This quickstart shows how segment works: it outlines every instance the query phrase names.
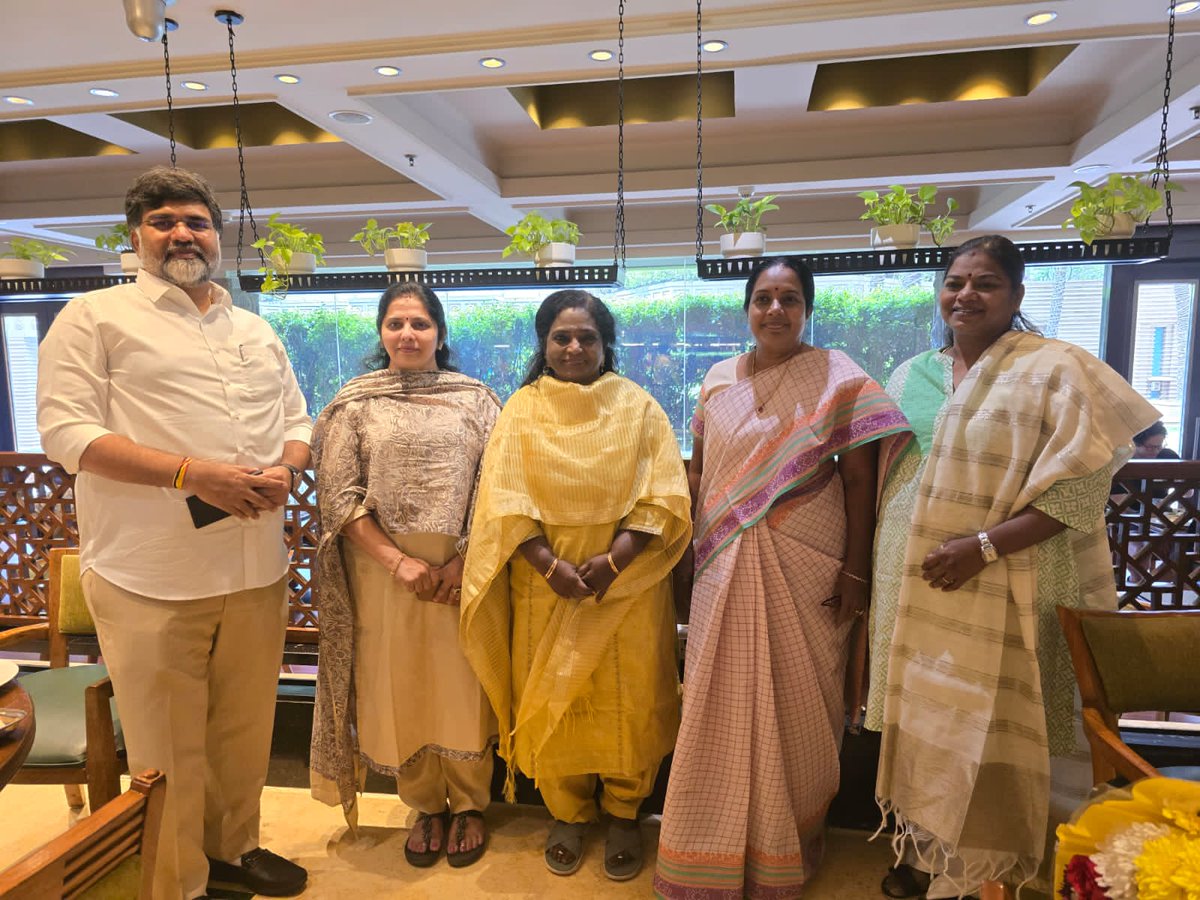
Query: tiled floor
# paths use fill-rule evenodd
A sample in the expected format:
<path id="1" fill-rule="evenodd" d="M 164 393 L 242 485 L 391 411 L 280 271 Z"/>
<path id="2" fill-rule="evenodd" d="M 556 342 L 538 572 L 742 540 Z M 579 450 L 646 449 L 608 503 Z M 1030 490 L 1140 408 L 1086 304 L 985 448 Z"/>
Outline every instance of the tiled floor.
<path id="1" fill-rule="evenodd" d="M 352 838 L 338 810 L 322 806 L 301 789 L 268 788 L 263 798 L 263 844 L 308 868 L 311 880 L 302 897 L 317 900 L 392 898 L 468 900 L 481 897 L 526 898 L 595 898 L 652 896 L 653 853 L 648 854 L 647 866 L 637 879 L 621 885 L 608 881 L 602 873 L 603 828 L 598 826 L 589 835 L 583 867 L 573 876 L 562 878 L 548 873 L 541 858 L 549 816 L 542 807 L 493 805 L 488 813 L 491 845 L 481 861 L 468 869 L 451 869 L 443 858 L 432 869 L 416 870 L 402 859 L 409 812 L 395 797 L 365 795 L 360 806 L 360 836 Z M 880 898 L 878 884 L 892 857 L 885 837 L 868 844 L 866 833 L 831 830 L 826 864 L 805 893 L 806 900 L 858 900 Z M 67 828 L 68 812 L 61 787 L 10 785 L 0 793 L 0 869 Z M 653 818 L 643 826 L 647 847 L 653 849 L 659 829 Z"/>

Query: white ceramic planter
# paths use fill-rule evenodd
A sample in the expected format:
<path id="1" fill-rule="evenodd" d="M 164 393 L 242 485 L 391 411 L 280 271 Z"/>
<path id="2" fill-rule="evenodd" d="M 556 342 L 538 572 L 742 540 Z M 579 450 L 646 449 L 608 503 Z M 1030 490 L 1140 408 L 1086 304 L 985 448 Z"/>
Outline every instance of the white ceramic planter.
<path id="1" fill-rule="evenodd" d="M 388 248 L 384 251 L 387 270 L 401 272 L 422 271 L 427 268 L 427 252 L 423 249 L 395 248 Z"/>
<path id="2" fill-rule="evenodd" d="M 1124 239 L 1131 238 L 1134 234 L 1138 223 L 1134 220 L 1130 214 L 1123 212 L 1119 212 L 1114 214 L 1112 227 L 1106 233 L 1097 235 L 1097 239 Z"/>
<path id="3" fill-rule="evenodd" d="M 132 275 L 136 275 L 141 267 L 140 259 L 137 253 L 133 252 L 122 252 L 120 255 L 120 266 L 122 274 Z"/>
<path id="4" fill-rule="evenodd" d="M 918 246 L 920 239 L 920 224 L 904 224 L 900 225 L 879 226 L 872 228 L 870 233 L 871 245 L 873 249 L 911 249 Z"/>
<path id="5" fill-rule="evenodd" d="M 543 246 L 534 256 L 535 265 L 539 267 L 566 267 L 573 266 L 575 262 L 576 245 L 563 242 L 553 242 Z"/>
<path id="6" fill-rule="evenodd" d="M 765 232 L 731 232 L 720 235 L 720 251 L 723 257 L 727 258 L 740 257 L 755 257 L 762 256 L 765 251 Z"/>
<path id="7" fill-rule="evenodd" d="M 315 272 L 316 260 L 314 253 L 293 252 L 289 264 L 285 265 L 279 254 L 272 254 L 271 260 L 274 267 L 282 273 L 291 274 L 311 274 Z"/>
<path id="8" fill-rule="evenodd" d="M 43 264 L 35 260 L 0 258 L 0 279 L 8 280 L 23 279 L 42 279 L 45 275 L 45 268 Z"/>

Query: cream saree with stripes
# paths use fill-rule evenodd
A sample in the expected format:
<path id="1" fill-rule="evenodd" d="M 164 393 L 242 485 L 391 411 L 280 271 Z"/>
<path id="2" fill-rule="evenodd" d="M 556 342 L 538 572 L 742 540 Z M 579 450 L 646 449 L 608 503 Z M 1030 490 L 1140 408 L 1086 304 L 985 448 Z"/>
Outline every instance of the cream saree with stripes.
<path id="1" fill-rule="evenodd" d="M 923 836 L 923 865 L 958 882 L 963 892 L 988 879 L 1022 883 L 1035 876 L 1043 853 L 1050 780 L 1049 755 L 1037 652 L 1037 546 L 1002 557 L 954 593 L 935 591 L 920 577 L 922 560 L 939 543 L 996 526 L 1027 507 L 1058 482 L 1087 476 L 1120 462 L 1132 436 L 1159 416 L 1118 374 L 1079 347 L 1024 332 L 1008 332 L 987 350 L 954 392 L 933 441 L 915 505 L 890 656 L 877 794 L 882 808 L 897 815 L 897 850 Z M 1093 511 L 1098 526 L 1072 542 L 1081 584 L 1080 605 L 1113 607 L 1115 600 L 1101 506 Z"/>

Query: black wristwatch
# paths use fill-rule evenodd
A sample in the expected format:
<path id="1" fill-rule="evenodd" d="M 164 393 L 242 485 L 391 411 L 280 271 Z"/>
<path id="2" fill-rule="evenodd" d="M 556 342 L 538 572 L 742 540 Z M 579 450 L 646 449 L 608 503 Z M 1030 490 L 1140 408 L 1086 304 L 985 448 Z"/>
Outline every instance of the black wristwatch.
<path id="1" fill-rule="evenodd" d="M 280 465 L 289 470 L 291 477 L 291 482 L 290 489 L 294 490 L 301 476 L 301 470 L 295 466 L 285 462 L 281 462 Z"/>

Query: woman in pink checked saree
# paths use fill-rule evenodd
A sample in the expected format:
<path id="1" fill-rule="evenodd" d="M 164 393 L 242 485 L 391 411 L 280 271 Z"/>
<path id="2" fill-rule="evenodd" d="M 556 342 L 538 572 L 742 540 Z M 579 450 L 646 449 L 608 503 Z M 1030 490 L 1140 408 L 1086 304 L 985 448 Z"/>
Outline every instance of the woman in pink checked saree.
<path id="1" fill-rule="evenodd" d="M 758 264 L 747 285 L 745 306 L 757 346 L 750 353 L 716 364 L 706 376 L 693 426 L 695 441 L 690 477 L 695 501 L 695 572 L 684 684 L 683 715 L 666 798 L 655 881 L 657 895 L 668 898 L 785 898 L 798 896 L 822 857 L 825 812 L 840 782 L 838 756 L 846 713 L 844 693 L 850 632 L 867 610 L 878 467 L 892 457 L 893 438 L 908 437 L 908 423 L 879 386 L 842 352 L 819 350 L 799 340 L 813 306 L 813 277 L 798 259 L 774 259 Z"/>

